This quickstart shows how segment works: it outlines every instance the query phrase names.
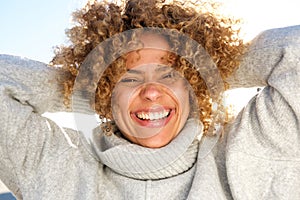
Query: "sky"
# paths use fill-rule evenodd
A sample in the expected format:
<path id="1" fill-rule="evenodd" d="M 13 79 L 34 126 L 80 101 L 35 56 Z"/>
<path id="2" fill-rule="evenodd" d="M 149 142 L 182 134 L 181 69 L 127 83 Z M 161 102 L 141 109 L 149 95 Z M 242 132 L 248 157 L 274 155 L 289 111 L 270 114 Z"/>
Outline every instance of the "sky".
<path id="1" fill-rule="evenodd" d="M 67 42 L 65 35 L 65 29 L 71 26 L 71 13 L 76 9 L 84 6 L 86 0 L 42 0 L 44 1 L 36 0 L 11 0 L 7 1 L 1 1 L 0 6 L 0 54 L 11 54 L 29 58 L 47 63 L 50 61 L 53 56 L 53 48 L 56 46 Z"/>
<path id="2" fill-rule="evenodd" d="M 244 21 L 243 31 L 244 31 L 246 40 L 250 40 L 260 32 L 267 29 L 284 27 L 287 26 L 299 25 L 300 23 L 299 0 L 224 0 L 225 4 L 225 13 L 230 13 L 234 16 L 242 18 Z M 219 1 L 222 2 L 222 0 Z"/>
<path id="3" fill-rule="evenodd" d="M 54 47 L 62 44 L 66 44 L 67 40 L 65 36 L 65 29 L 71 26 L 71 13 L 75 10 L 84 6 L 87 0 L 11 0 L 7 1 L 1 1 L 0 6 L 0 54 L 11 54 L 29 58 L 47 63 L 53 58 L 53 51 Z M 276 1 L 272 0 L 216 0 L 221 2 L 225 2 L 223 12 L 238 17 L 244 18 L 245 23 L 243 28 L 245 37 L 248 41 L 261 31 L 270 28 L 287 26 L 291 25 L 300 24 L 300 13 L 298 10 L 298 0 L 280 0 Z"/>

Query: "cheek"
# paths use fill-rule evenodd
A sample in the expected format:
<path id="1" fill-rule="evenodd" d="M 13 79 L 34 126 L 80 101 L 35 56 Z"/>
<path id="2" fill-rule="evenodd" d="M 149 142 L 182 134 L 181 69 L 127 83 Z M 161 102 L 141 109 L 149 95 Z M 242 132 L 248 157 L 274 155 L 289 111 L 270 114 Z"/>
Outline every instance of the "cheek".
<path id="1" fill-rule="evenodd" d="M 180 114 L 180 118 L 182 119 L 182 123 L 186 121 L 184 120 L 187 120 L 190 114 L 191 105 L 189 104 L 191 103 L 190 100 L 190 96 L 188 92 L 187 91 L 189 90 L 179 90 L 176 95 L 177 95 L 178 99 Z"/>
<path id="2" fill-rule="evenodd" d="M 130 89 L 123 87 L 117 87 L 119 88 L 115 88 L 115 90 L 114 90 L 111 104 L 112 106 L 112 110 L 115 111 L 115 115 L 116 114 L 123 114 L 125 111 L 127 114 L 131 101 L 132 103 L 132 99 L 134 99 L 134 91 L 131 89 Z M 117 112 L 122 112 L 120 113 L 116 113 Z"/>
<path id="3" fill-rule="evenodd" d="M 189 96 L 189 92 L 188 88 L 182 85 L 179 85 L 179 86 L 173 89 L 173 91 L 178 100 L 179 103 L 182 108 L 182 109 L 186 109 L 188 108 L 190 103 Z"/>
<path id="4" fill-rule="evenodd" d="M 111 103 L 113 114 L 113 118 L 116 119 L 117 117 L 121 112 L 122 108 L 124 108 L 124 103 L 125 105 L 126 99 L 124 102 L 124 97 L 122 97 L 123 95 L 121 91 L 120 93 L 120 90 L 116 88 L 115 88 L 113 92 L 112 99 L 111 98 Z"/>
<path id="5" fill-rule="evenodd" d="M 190 108 L 190 104 L 189 95 L 187 92 L 182 92 L 181 95 L 182 97 L 181 102 L 181 106 L 184 108 L 182 108 L 184 112 L 189 112 Z"/>

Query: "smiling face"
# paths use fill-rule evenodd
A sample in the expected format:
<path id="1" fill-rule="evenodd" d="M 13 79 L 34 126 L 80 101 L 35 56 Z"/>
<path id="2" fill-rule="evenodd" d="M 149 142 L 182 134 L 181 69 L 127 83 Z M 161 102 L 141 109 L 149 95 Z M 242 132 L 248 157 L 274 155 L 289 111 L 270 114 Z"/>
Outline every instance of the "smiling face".
<path id="1" fill-rule="evenodd" d="M 173 68 L 171 68 L 164 58 L 168 55 L 169 45 L 161 36 L 148 34 L 141 37 L 143 43 L 145 48 L 138 51 L 131 52 L 127 55 L 126 64 L 128 71 L 120 80 L 117 84 L 113 92 L 112 101 L 113 109 L 113 117 L 122 134 L 130 141 L 145 147 L 156 148 L 164 146 L 177 136 L 180 131 L 183 127 L 189 115 L 190 106 L 189 103 L 189 93 L 186 80 L 179 75 Z"/>

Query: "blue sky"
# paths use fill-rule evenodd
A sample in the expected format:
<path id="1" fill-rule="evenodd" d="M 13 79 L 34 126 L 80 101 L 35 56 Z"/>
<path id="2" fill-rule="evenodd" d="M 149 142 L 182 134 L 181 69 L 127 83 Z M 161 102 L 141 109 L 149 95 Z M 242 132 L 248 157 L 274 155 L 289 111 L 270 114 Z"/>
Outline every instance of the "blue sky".
<path id="1" fill-rule="evenodd" d="M 70 26 L 71 12 L 83 5 L 83 0 L 78 1 L 74 0 L 43 0 L 45 1 L 37 0 L 9 0 L 0 2 L 0 53 L 11 54 L 18 55 L 45 62 L 49 62 L 53 56 L 53 47 L 66 42 L 65 29 Z"/>
<path id="2" fill-rule="evenodd" d="M 67 42 L 65 35 L 65 29 L 71 26 L 71 14 L 75 9 L 80 8 L 85 4 L 87 0 L 8 0 L 0 2 L 0 53 L 17 55 L 41 61 L 48 63 L 53 56 L 53 47 Z M 300 12 L 298 11 L 299 5 L 298 0 L 287 0 L 283 1 L 265 0 L 217 0 L 215 1 L 226 2 L 226 6 L 225 13 L 230 13 L 234 16 L 245 18 L 247 24 L 245 29 L 248 40 L 262 30 L 270 28 L 286 26 L 291 25 L 300 24 Z"/>

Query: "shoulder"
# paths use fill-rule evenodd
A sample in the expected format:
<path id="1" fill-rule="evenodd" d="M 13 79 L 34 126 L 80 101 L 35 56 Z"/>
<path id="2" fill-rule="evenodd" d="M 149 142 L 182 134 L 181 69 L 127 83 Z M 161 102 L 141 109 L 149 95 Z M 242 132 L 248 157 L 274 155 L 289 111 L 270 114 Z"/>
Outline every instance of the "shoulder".
<path id="1" fill-rule="evenodd" d="M 295 25 L 297 26 L 293 26 L 278 28 L 266 30 L 260 33 L 251 43 L 249 51 L 270 47 L 281 47 L 286 46 L 292 44 L 299 44 L 300 42 L 300 25 Z"/>
<path id="2" fill-rule="evenodd" d="M 22 66 L 23 68 L 28 67 L 38 69 L 42 67 L 46 67 L 47 66 L 45 63 L 38 61 L 37 61 L 23 57 L 12 55 L 4 54 L 0 54 L 0 64 L 2 67 L 5 66 L 9 67 L 10 66 Z"/>

